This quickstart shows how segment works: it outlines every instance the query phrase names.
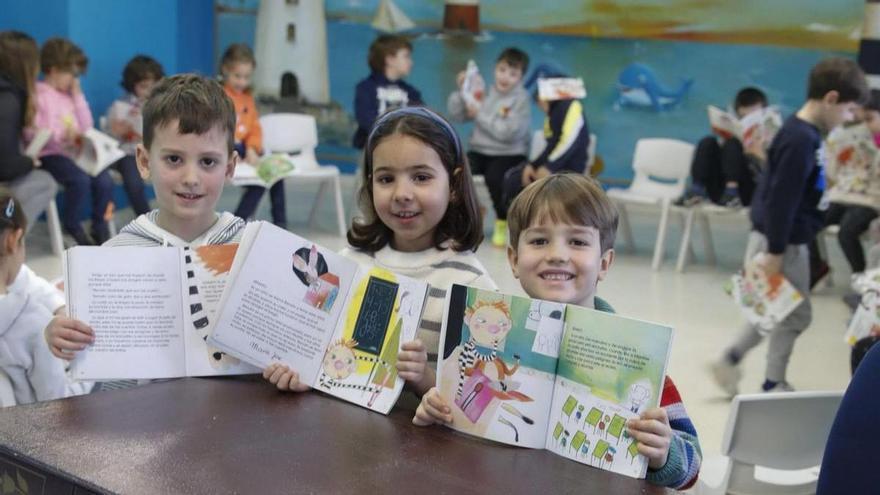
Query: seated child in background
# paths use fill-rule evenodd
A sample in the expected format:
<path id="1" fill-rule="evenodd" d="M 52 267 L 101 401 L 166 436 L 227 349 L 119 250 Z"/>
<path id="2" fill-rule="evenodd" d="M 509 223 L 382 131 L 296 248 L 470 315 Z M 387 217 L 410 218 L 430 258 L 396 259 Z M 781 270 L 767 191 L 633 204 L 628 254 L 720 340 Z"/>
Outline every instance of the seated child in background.
<path id="1" fill-rule="evenodd" d="M 36 83 L 37 107 L 34 123 L 35 129 L 47 129 L 52 132 L 52 136 L 39 155 L 42 165 L 65 190 L 62 220 L 63 229 L 80 245 L 103 244 L 109 237 L 109 230 L 105 216 L 112 197 L 113 182 L 107 170 L 102 171 L 98 176 L 92 177 L 75 164 L 74 159 L 79 153 L 82 145 L 82 134 L 93 126 L 93 117 L 80 86 L 79 75 L 86 70 L 88 60 L 81 49 L 66 39 L 53 38 L 44 42 L 40 57 L 44 80 Z M 91 237 L 84 232 L 79 220 L 91 192 Z"/>
<path id="2" fill-rule="evenodd" d="M 119 140 L 126 154 L 111 166 L 121 174 L 126 193 L 136 216 L 147 213 L 150 208 L 145 192 L 144 182 L 138 171 L 135 157 L 136 147 L 143 139 L 143 122 L 141 108 L 156 82 L 164 77 L 164 72 L 160 64 L 152 58 L 144 55 L 137 55 L 128 62 L 123 71 L 121 86 L 127 91 L 125 96 L 114 101 L 107 113 L 107 123 L 110 134 Z"/>
<path id="3" fill-rule="evenodd" d="M 509 206 L 520 191 L 534 181 L 556 173 L 567 172 L 584 173 L 588 160 L 588 149 L 590 138 L 589 126 L 581 102 L 576 99 L 561 99 L 549 101 L 543 100 L 536 94 L 536 101 L 546 115 L 544 122 L 544 135 L 546 139 L 546 145 L 543 151 L 531 162 L 509 170 L 504 179 L 504 203 Z"/>
<path id="4" fill-rule="evenodd" d="M 735 208 L 749 205 L 756 186 L 758 176 L 766 159 L 765 147 L 770 144 L 757 139 L 748 149 L 744 149 L 741 141 L 735 137 L 723 140 L 714 135 L 710 135 L 703 138 L 697 145 L 691 166 L 691 184 L 683 197 L 675 203 L 683 207 L 695 205 L 706 199 L 720 205 Z M 753 87 L 745 87 L 736 94 L 733 104 L 735 114 L 740 119 L 753 112 L 767 107 L 768 103 L 766 96 L 760 89 Z"/>
<path id="5" fill-rule="evenodd" d="M 368 55 L 368 64 L 372 73 L 356 85 L 354 107 L 358 126 L 353 137 L 353 147 L 363 149 L 366 143 L 367 136 L 376 118 L 388 111 L 398 108 L 423 104 L 421 93 L 415 87 L 402 80 L 409 75 L 412 68 L 412 45 L 405 37 L 394 35 L 380 35 L 370 45 Z"/>
<path id="6" fill-rule="evenodd" d="M 483 174 L 495 210 L 496 218 L 492 239 L 493 246 L 504 247 L 506 243 L 507 227 L 506 223 L 507 207 L 503 200 L 503 181 L 506 171 L 526 161 L 530 142 L 529 129 L 531 114 L 529 96 L 522 84 L 522 78 L 528 67 L 529 59 L 527 54 L 516 48 L 506 48 L 498 57 L 494 71 L 494 82 L 485 98 L 476 104 L 466 102 L 460 90 L 450 94 L 447 103 L 449 113 L 456 120 L 473 120 L 474 124 L 467 155 L 473 174 Z M 460 72 L 457 79 L 459 90 L 463 85 L 465 72 Z"/>
<path id="7" fill-rule="evenodd" d="M 262 141 L 262 130 L 256 105 L 250 89 L 251 80 L 256 63 L 253 53 L 246 44 L 233 44 L 226 49 L 221 60 L 221 71 L 224 83 L 224 89 L 233 102 L 236 114 L 235 146 L 240 158 L 250 166 L 256 166 L 263 152 Z M 246 219 L 252 218 L 266 189 L 259 186 L 244 186 L 245 191 L 235 212 L 236 216 Z M 270 189 L 271 212 L 273 224 L 286 229 L 286 214 L 285 197 L 283 180 L 275 183 Z"/>
<path id="8" fill-rule="evenodd" d="M 378 119 L 366 141 L 365 160 L 359 196 L 363 217 L 356 219 L 348 233 L 349 247 L 340 253 L 365 266 L 374 266 L 430 283 L 430 288 L 415 341 L 403 343 L 396 368 L 411 390 L 420 396 L 435 383 L 434 369 L 426 365 L 426 361 L 436 362 L 446 292 L 454 282 L 495 290 L 497 287 L 474 253 L 482 239 L 482 225 L 469 168 L 457 135 L 451 125 L 434 112 L 422 107 L 410 107 L 391 111 Z M 284 365 L 276 364 L 267 368 L 264 375 L 281 390 L 303 390 L 308 388 L 298 382 L 298 376 Z"/>
<path id="9" fill-rule="evenodd" d="M 154 88 L 143 107 L 143 143 L 138 145 L 136 155 L 139 170 L 146 177 L 152 177 L 158 208 L 133 220 L 108 242 L 106 246 L 189 246 L 236 243 L 243 233 L 245 221 L 229 213 L 216 213 L 215 208 L 226 180 L 232 178 L 237 160 L 233 138 L 235 123 L 234 108 L 219 83 L 193 74 L 180 74 L 161 80 Z M 55 317 L 45 329 L 45 338 L 54 356 L 69 360 L 79 351 L 94 342 L 94 331 L 84 322 L 62 315 Z"/>
<path id="10" fill-rule="evenodd" d="M 613 248 L 619 214 L 597 182 L 580 174 L 563 173 L 546 177 L 527 186 L 513 202 L 508 213 L 509 238 L 508 257 L 514 276 L 519 279 L 523 289 L 529 297 L 593 308 L 600 311 L 613 312 L 612 307 L 596 295 L 597 284 L 607 275 L 614 258 Z M 654 484 L 680 489 L 690 487 L 696 480 L 701 462 L 701 452 L 695 428 L 687 414 L 677 389 L 667 375 L 663 388 L 660 407 L 646 410 L 638 420 L 630 420 L 627 424 L 629 434 L 639 442 L 638 451 L 650 461 L 646 479 Z M 433 387 L 424 395 L 413 420 L 416 425 L 452 422 L 451 409 Z M 547 275 L 567 274 L 566 281 Z"/>
<path id="11" fill-rule="evenodd" d="M 33 273 L 24 263 L 26 251 L 24 241 L 27 220 L 19 202 L 5 191 L 0 190 L 0 370 L 9 377 L 17 404 L 56 399 L 87 392 L 90 387 L 86 384 L 68 381 L 63 362 L 52 355 L 43 341 L 42 330 L 55 314 L 62 313 L 65 299 L 58 289 Z"/>

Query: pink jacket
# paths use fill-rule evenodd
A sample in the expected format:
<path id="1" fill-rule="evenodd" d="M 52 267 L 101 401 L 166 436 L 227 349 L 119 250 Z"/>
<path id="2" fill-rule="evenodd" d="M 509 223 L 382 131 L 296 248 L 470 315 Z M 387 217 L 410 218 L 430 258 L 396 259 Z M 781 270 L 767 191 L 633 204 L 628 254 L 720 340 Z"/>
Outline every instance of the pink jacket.
<path id="1" fill-rule="evenodd" d="M 52 131 L 52 137 L 38 156 L 61 154 L 72 158 L 71 154 L 66 145 L 65 138 L 68 126 L 73 126 L 80 135 L 94 126 L 92 114 L 83 93 L 76 96 L 61 92 L 44 82 L 40 81 L 36 83 L 37 111 L 34 121 L 34 129 L 46 128 Z"/>

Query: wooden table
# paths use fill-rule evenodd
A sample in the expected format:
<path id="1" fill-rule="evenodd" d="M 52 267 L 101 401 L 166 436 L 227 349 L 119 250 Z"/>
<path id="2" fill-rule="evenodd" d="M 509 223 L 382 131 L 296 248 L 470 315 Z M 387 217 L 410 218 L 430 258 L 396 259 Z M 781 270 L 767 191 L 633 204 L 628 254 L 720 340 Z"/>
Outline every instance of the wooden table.
<path id="1" fill-rule="evenodd" d="M 397 493 L 417 495 L 429 493 L 582 493 L 669 493 L 666 489 L 576 463 L 545 451 L 510 447 L 476 439 L 442 427 L 418 428 L 411 424 L 412 411 L 397 407 L 388 417 L 318 393 L 282 394 L 260 380 L 245 378 L 206 379 L 188 378 L 123 390 L 0 410 L 0 471 L 27 483 L 30 493 L 235 493 Z"/>

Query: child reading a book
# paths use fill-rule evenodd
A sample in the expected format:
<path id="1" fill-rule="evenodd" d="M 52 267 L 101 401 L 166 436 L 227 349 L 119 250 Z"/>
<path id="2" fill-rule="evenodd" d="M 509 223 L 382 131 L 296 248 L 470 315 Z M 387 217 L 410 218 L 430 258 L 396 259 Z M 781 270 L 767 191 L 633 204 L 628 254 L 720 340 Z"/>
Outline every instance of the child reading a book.
<path id="1" fill-rule="evenodd" d="M 136 158 L 141 174 L 152 178 L 158 208 L 138 217 L 122 229 L 119 234 L 108 242 L 106 246 L 173 246 L 177 247 L 235 243 L 240 240 L 245 224 L 243 220 L 227 212 L 217 213 L 215 209 L 226 180 L 232 177 L 237 160 L 234 145 L 235 113 L 231 102 L 217 82 L 192 74 L 181 74 L 164 79 L 156 85 L 143 107 L 144 128 L 143 143 L 138 145 Z M 94 342 L 94 330 L 83 322 L 64 316 L 57 316 L 48 325 L 45 332 L 47 342 L 54 356 L 69 360 L 79 351 Z"/>
<path id="2" fill-rule="evenodd" d="M 144 182 L 138 171 L 135 155 L 137 144 L 141 142 L 143 137 L 143 128 L 142 107 L 153 87 L 165 75 L 162 66 L 154 59 L 145 55 L 137 55 L 128 62 L 123 71 L 121 84 L 127 94 L 113 103 L 107 113 L 107 118 L 110 134 L 121 142 L 121 147 L 126 154 L 111 166 L 121 174 L 126 193 L 136 216 L 149 212 L 150 208 L 145 192 Z"/>
<path id="3" fill-rule="evenodd" d="M 93 178 L 73 161 L 82 147 L 83 133 L 93 127 L 93 117 L 80 86 L 79 75 L 86 70 L 88 59 L 79 47 L 68 40 L 60 38 L 51 38 L 45 42 L 41 50 L 40 59 L 44 80 L 36 83 L 37 107 L 34 123 L 35 129 L 47 129 L 52 132 L 52 136 L 39 155 L 42 169 L 48 171 L 65 190 L 62 214 L 62 226 L 78 245 L 103 244 L 109 237 L 109 230 L 105 216 L 112 197 L 113 183 L 108 171 L 104 170 Z M 91 236 L 87 235 L 79 221 L 89 194 L 91 194 Z"/>
<path id="4" fill-rule="evenodd" d="M 250 89 L 251 80 L 256 63 L 252 50 L 246 44 L 233 44 L 228 47 L 221 60 L 221 70 L 226 94 L 232 99 L 236 113 L 235 145 L 240 157 L 250 166 L 256 166 L 262 153 L 262 130 L 256 105 Z M 252 218 L 265 191 L 265 187 L 255 186 L 244 186 L 245 190 L 235 212 L 236 216 L 246 219 Z M 272 220 L 275 225 L 286 228 L 286 211 L 283 179 L 279 180 L 269 189 Z"/>
<path id="5" fill-rule="evenodd" d="M 33 225 L 36 219 L 54 199 L 57 192 L 57 186 L 50 173 L 39 169 L 40 162 L 36 157 L 26 154 L 21 147 L 23 130 L 32 124 L 34 115 L 35 83 L 39 70 L 39 49 L 34 39 L 24 33 L 16 31 L 0 31 L 0 181 L 16 196 L 22 199 L 21 204 L 29 225 Z"/>
<path id="6" fill-rule="evenodd" d="M 364 149 L 368 133 L 377 117 L 388 111 L 398 108 L 423 104 L 421 92 L 403 79 L 409 75 L 412 68 L 412 44 L 403 36 L 384 34 L 376 38 L 370 45 L 367 59 L 371 74 L 359 82 L 355 89 L 354 109 L 358 126 L 353 137 L 353 148 Z"/>
<path id="7" fill-rule="evenodd" d="M 693 206 L 707 199 L 719 205 L 736 208 L 750 204 L 759 173 L 763 168 L 765 157 L 764 147 L 770 144 L 758 139 L 748 149 L 744 149 L 743 143 L 734 136 L 727 139 L 721 139 L 713 134 L 705 137 L 698 143 L 691 165 L 691 176 L 692 182 L 685 194 L 677 203 L 682 206 Z M 746 87 L 739 90 L 734 98 L 733 109 L 736 115 L 740 119 L 751 113 L 767 107 L 768 103 L 766 95 L 760 89 L 753 87 Z"/>
<path id="8" fill-rule="evenodd" d="M 64 301 L 60 291 L 43 279 L 37 276 L 24 264 L 25 254 L 24 234 L 26 229 L 27 221 L 20 202 L 5 191 L 0 190 L 0 370 L 9 377 L 17 404 L 25 404 L 37 401 L 50 400 L 85 393 L 89 388 L 87 384 L 69 382 L 62 361 L 53 356 L 43 342 L 41 331 L 54 314 L 63 311 Z"/>
<path id="9" fill-rule="evenodd" d="M 810 273 L 807 246 L 823 225 L 823 211 L 827 205 L 823 136 L 850 119 L 858 103 L 866 100 L 869 93 L 864 73 L 854 61 L 842 58 L 828 58 L 815 65 L 809 73 L 807 99 L 795 115 L 788 118 L 768 149 L 767 168 L 758 185 L 752 202 L 750 216 L 752 227 L 746 250 L 746 262 L 757 264 L 768 277 L 781 273 L 803 295 L 804 301 L 770 331 L 765 380 L 761 388 L 765 391 L 793 391 L 786 378 L 786 372 L 796 338 L 809 326 L 812 316 L 809 294 Z M 753 325 L 745 325 L 737 337 L 710 367 L 714 380 L 730 396 L 736 395 L 742 374 L 739 365 L 745 355 L 761 342 L 766 332 Z"/>
<path id="10" fill-rule="evenodd" d="M 459 121 L 472 120 L 474 125 L 467 156 L 474 174 L 484 175 L 496 215 L 492 244 L 503 248 L 506 244 L 507 227 L 506 223 L 507 209 L 503 199 L 503 181 L 506 171 L 526 161 L 529 143 L 529 125 L 531 116 L 529 96 L 522 84 L 522 78 L 528 67 L 529 59 L 526 53 L 516 48 L 510 47 L 501 52 L 496 62 L 494 72 L 494 82 L 486 96 L 480 101 L 468 102 L 461 92 L 466 72 L 459 73 L 457 81 L 459 89 L 450 94 L 447 104 L 450 115 Z"/>
<path id="11" fill-rule="evenodd" d="M 613 313 L 611 306 L 596 295 L 597 284 L 606 277 L 614 259 L 613 245 L 618 221 L 618 213 L 601 188 L 594 180 L 579 174 L 557 174 L 539 180 L 527 186 L 513 202 L 508 213 L 509 240 L 508 257 L 514 276 L 519 279 L 523 289 L 530 297 L 576 305 Z M 701 452 L 695 428 L 687 414 L 678 391 L 671 379 L 666 376 L 659 407 L 646 410 L 639 419 L 628 422 L 628 433 L 638 441 L 638 452 L 649 459 L 647 481 L 681 490 L 693 484 L 700 468 Z M 424 395 L 413 420 L 416 425 L 452 422 L 452 411 L 435 387 Z"/>
<path id="12" fill-rule="evenodd" d="M 359 197 L 363 217 L 355 220 L 348 234 L 349 248 L 343 250 L 342 254 L 364 265 L 381 267 L 392 272 L 428 282 L 431 286 L 415 341 L 403 343 L 397 365 L 398 373 L 419 396 L 435 383 L 434 370 L 425 363 L 436 360 L 446 290 L 454 283 L 467 284 L 492 289 L 498 288 L 474 253 L 482 239 L 482 227 L 469 168 L 457 135 L 451 125 L 437 114 L 423 107 L 408 107 L 389 112 L 378 119 L 366 141 L 365 163 Z M 283 365 L 272 365 L 270 381 L 285 391 L 298 383 L 293 372 Z"/>

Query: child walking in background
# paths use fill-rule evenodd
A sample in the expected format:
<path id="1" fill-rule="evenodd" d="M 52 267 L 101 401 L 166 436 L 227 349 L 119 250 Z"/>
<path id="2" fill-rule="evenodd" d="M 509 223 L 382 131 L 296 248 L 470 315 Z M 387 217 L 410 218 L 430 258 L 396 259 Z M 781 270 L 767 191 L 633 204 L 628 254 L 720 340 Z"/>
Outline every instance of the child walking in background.
<path id="1" fill-rule="evenodd" d="M 161 66 L 154 58 L 143 55 L 137 55 L 128 62 L 124 68 L 121 84 L 127 94 L 114 102 L 108 110 L 107 117 L 110 134 L 120 141 L 122 148 L 126 154 L 111 166 L 121 174 L 126 193 L 136 217 L 151 210 L 146 196 L 144 182 L 138 171 L 135 155 L 137 145 L 141 142 L 143 137 L 142 114 L 141 109 L 153 87 L 165 75 Z"/>
<path id="2" fill-rule="evenodd" d="M 262 143 L 262 131 L 254 98 L 250 90 L 251 80 L 256 63 L 252 50 L 246 44 L 233 44 L 228 47 L 221 60 L 221 70 L 226 94 L 231 98 L 236 112 L 235 146 L 241 160 L 251 166 L 256 166 L 263 152 Z M 279 180 L 270 188 L 271 212 L 273 224 L 286 229 L 286 206 L 283 180 Z M 245 191 L 235 212 L 236 216 L 246 219 L 252 218 L 266 189 L 259 186 L 244 186 Z"/>
<path id="3" fill-rule="evenodd" d="M 109 230 L 105 216 L 112 197 L 113 182 L 107 169 L 93 177 L 77 166 L 74 160 L 82 147 L 82 134 L 93 126 L 93 117 L 80 86 L 79 75 L 85 71 L 88 61 L 81 49 L 67 39 L 53 38 L 44 42 L 40 57 L 44 80 L 36 84 L 37 110 L 33 125 L 37 129 L 48 129 L 53 134 L 40 154 L 41 167 L 50 173 L 64 189 L 64 201 L 62 224 L 65 231 L 80 245 L 101 244 L 109 239 Z M 89 194 L 91 194 L 91 236 L 87 235 L 79 222 Z"/>
<path id="4" fill-rule="evenodd" d="M 75 383 L 67 379 L 63 362 L 52 355 L 43 340 L 42 330 L 54 315 L 62 312 L 64 308 L 64 298 L 60 291 L 45 280 L 35 275 L 24 263 L 26 251 L 24 241 L 27 220 L 19 202 L 5 191 L 0 190 L 0 369 L 9 377 L 17 404 L 25 404 L 86 393 L 90 387 L 87 383 Z"/>
<path id="5" fill-rule="evenodd" d="M 610 305 L 596 295 L 598 282 L 606 278 L 614 259 L 614 243 L 618 221 L 618 212 L 597 182 L 581 174 L 562 173 L 537 180 L 525 188 L 513 202 L 508 213 L 510 239 L 508 258 L 512 271 L 529 297 L 585 307 L 607 312 L 615 312 Z M 702 458 L 696 430 L 686 411 L 676 386 L 667 375 L 664 382 L 659 407 L 645 410 L 639 418 L 627 421 L 627 431 L 638 443 L 638 452 L 648 459 L 647 482 L 677 489 L 686 489 L 696 481 Z M 435 423 L 449 423 L 454 420 L 453 412 L 435 387 L 424 395 L 413 420 L 414 424 L 423 426 Z"/>
<path id="6" fill-rule="evenodd" d="M 57 192 L 57 184 L 49 173 L 39 168 L 40 161 L 24 154 L 21 147 L 23 130 L 32 125 L 34 116 L 35 84 L 39 69 L 39 49 L 34 39 L 25 33 L 14 31 L 0 32 L 0 180 L 20 201 L 29 226 L 34 224 L 37 218 L 54 199 Z"/>
<path id="7" fill-rule="evenodd" d="M 503 181 L 506 171 L 526 161 L 529 143 L 529 129 L 531 114 L 529 96 L 522 84 L 522 76 L 528 69 L 529 59 L 527 54 L 516 48 L 506 48 L 498 57 L 494 70 L 494 82 L 485 98 L 477 103 L 466 102 L 460 90 L 452 93 L 447 100 L 448 111 L 454 119 L 462 121 L 473 120 L 474 126 L 467 156 L 474 174 L 483 174 L 491 198 L 496 216 L 492 239 L 492 244 L 500 248 L 506 246 L 507 226 L 507 206 L 503 200 Z M 459 90 L 464 82 L 465 72 L 460 72 L 457 82 Z"/>
<path id="8" fill-rule="evenodd" d="M 358 126 L 353 137 L 353 146 L 358 149 L 364 149 L 368 133 L 377 117 L 390 110 L 408 106 L 423 105 L 421 93 L 414 87 L 403 80 L 410 74 L 412 67 L 412 45 L 405 37 L 394 35 L 381 35 L 369 46 L 368 63 L 372 73 L 356 85 L 354 107 Z"/>
<path id="9" fill-rule="evenodd" d="M 397 365 L 399 374 L 416 394 L 421 395 L 435 383 L 435 373 L 426 361 L 436 362 L 445 296 L 453 282 L 496 290 L 495 284 L 474 253 L 482 239 L 482 223 L 476 202 L 470 171 L 458 137 L 451 125 L 434 112 L 422 107 L 409 107 L 388 112 L 378 119 L 365 142 L 365 161 L 359 197 L 363 217 L 356 219 L 348 233 L 349 247 L 341 253 L 365 266 L 376 266 L 403 275 L 428 282 L 430 286 L 416 341 L 403 343 Z M 267 368 L 265 376 L 284 391 L 298 384 L 298 376 L 285 366 L 276 364 Z"/>
<path id="10" fill-rule="evenodd" d="M 786 371 L 797 337 L 809 326 L 812 316 L 810 298 L 810 273 L 807 244 L 813 240 L 823 225 L 823 212 L 827 207 L 824 137 L 835 128 L 850 119 L 857 104 L 866 100 L 869 93 L 864 74 L 854 61 L 842 58 L 828 58 L 812 68 L 808 81 L 807 100 L 795 115 L 788 118 L 774 139 L 768 151 L 767 169 L 761 178 L 752 201 L 750 216 L 752 227 L 746 250 L 746 261 L 755 261 L 768 277 L 781 273 L 804 297 L 803 302 L 783 320 L 770 330 L 765 379 L 761 390 L 768 392 L 792 391 L 793 387 L 787 382 Z M 757 326 L 747 325 L 711 367 L 713 379 L 730 396 L 736 395 L 742 374 L 739 365 L 745 355 L 764 339 Z"/>

